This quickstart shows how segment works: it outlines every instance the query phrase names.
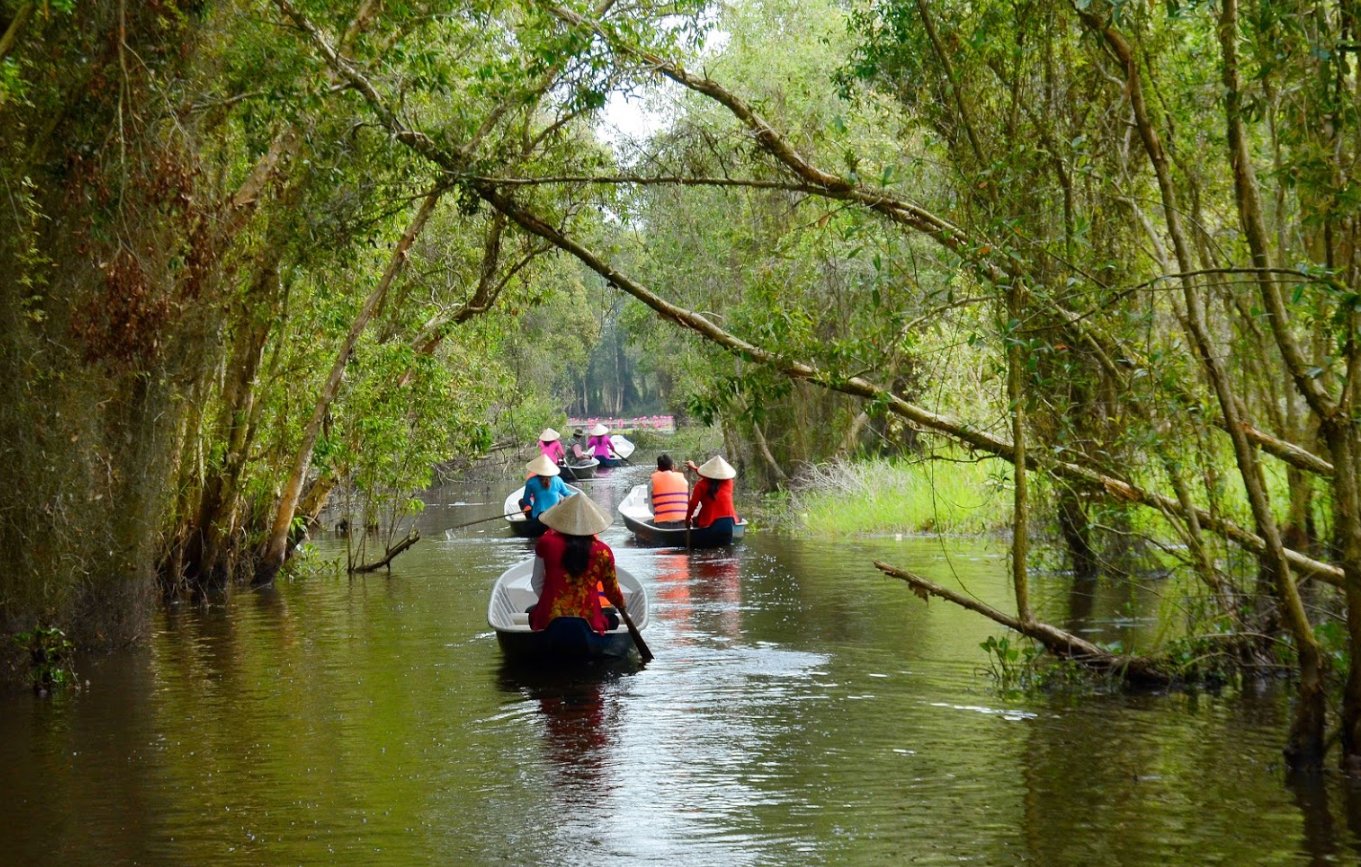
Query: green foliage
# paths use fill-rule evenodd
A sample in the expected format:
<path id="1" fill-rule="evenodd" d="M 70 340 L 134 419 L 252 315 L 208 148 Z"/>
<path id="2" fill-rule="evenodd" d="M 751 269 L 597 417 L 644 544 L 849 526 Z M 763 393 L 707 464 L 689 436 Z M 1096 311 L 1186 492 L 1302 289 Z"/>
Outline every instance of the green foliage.
<path id="1" fill-rule="evenodd" d="M 1101 686 L 1101 676 L 1069 660 L 1056 658 L 1048 654 L 1042 646 L 1027 637 L 1008 635 L 998 637 L 990 636 L 978 645 L 987 655 L 988 661 L 984 673 L 992 682 L 995 689 L 1005 695 L 1017 695 L 1041 692 L 1088 693 Z"/>
<path id="2" fill-rule="evenodd" d="M 14 634 L 11 639 L 29 655 L 29 680 L 35 692 L 46 694 L 55 689 L 68 686 L 78 689 L 79 683 L 73 664 L 74 646 L 62 629 L 52 626 L 38 626 L 34 629 Z"/>
<path id="3" fill-rule="evenodd" d="M 997 689 L 1003 692 L 1012 692 L 1025 689 L 1033 684 L 1035 665 L 1043 650 L 1028 640 L 1012 643 L 1010 636 L 1004 635 L 999 638 L 990 636 L 978 645 L 988 656 L 986 673 L 993 681 Z"/>

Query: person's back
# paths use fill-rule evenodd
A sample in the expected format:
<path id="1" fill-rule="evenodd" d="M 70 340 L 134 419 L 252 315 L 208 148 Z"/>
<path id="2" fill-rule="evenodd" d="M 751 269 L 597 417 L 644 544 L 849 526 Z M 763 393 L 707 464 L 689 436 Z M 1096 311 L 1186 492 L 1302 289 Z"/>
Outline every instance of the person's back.
<path id="1" fill-rule="evenodd" d="M 527 481 L 525 487 L 525 498 L 529 503 L 531 507 L 530 517 L 537 519 L 544 512 L 556 505 L 563 499 L 572 496 L 572 493 L 558 476 L 536 476 Z"/>
<path id="2" fill-rule="evenodd" d="M 587 444 L 590 451 L 596 459 L 601 461 L 601 465 L 606 466 L 613 457 L 613 449 L 608 430 L 603 424 L 597 424 L 592 428 Z"/>
<path id="3" fill-rule="evenodd" d="M 540 598 L 530 613 L 530 625 L 533 630 L 545 629 L 553 619 L 561 617 L 579 617 L 587 621 L 595 632 L 602 633 L 613 627 L 601 607 L 601 594 L 621 610 L 625 604 L 619 584 L 612 549 L 594 536 L 609 525 L 609 519 L 586 497 L 572 497 L 543 516 L 549 528 L 535 545 L 535 563 L 531 585 Z"/>
<path id="4" fill-rule="evenodd" d="M 570 441 L 570 449 L 572 457 L 579 460 L 586 459 L 588 456 L 585 450 L 586 442 L 584 431 L 579 428 L 574 430 L 573 435 Z"/>
<path id="5" fill-rule="evenodd" d="M 558 476 L 559 470 L 556 464 L 546 456 L 541 454 L 526 465 L 525 470 L 533 474 L 526 482 L 520 502 L 522 508 L 529 507 L 528 517 L 537 520 L 541 514 L 573 494 Z"/>
<path id="6" fill-rule="evenodd" d="M 558 432 L 551 428 L 547 428 L 539 435 L 539 446 L 541 453 L 557 464 L 566 460 L 565 451 Z"/>
<path id="7" fill-rule="evenodd" d="M 669 455 L 662 454 L 657 460 L 658 469 L 651 476 L 649 492 L 654 524 L 661 526 L 680 526 L 685 522 L 689 495 L 688 484 L 683 474 L 674 471 L 674 464 Z"/>
<path id="8" fill-rule="evenodd" d="M 736 472 L 721 456 L 716 456 L 698 468 L 691 462 L 687 465 L 701 476 L 691 493 L 686 518 L 687 523 L 694 517 L 694 526 L 701 529 L 710 527 L 718 523 L 735 524 L 738 518 L 733 501 L 733 482 Z"/>

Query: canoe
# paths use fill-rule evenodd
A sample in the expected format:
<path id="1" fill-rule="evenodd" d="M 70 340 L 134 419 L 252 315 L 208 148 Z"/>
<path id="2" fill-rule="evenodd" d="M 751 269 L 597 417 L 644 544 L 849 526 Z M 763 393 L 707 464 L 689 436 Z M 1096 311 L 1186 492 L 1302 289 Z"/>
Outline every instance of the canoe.
<path id="1" fill-rule="evenodd" d="M 492 589 L 488 610 L 488 622 L 495 632 L 503 652 L 509 658 L 560 661 L 575 661 L 626 657 L 635 646 L 624 624 L 602 635 L 595 633 L 582 618 L 556 618 L 547 629 L 537 632 L 531 631 L 526 609 L 538 600 L 530 585 L 533 566 L 533 557 L 514 564 L 498 578 Z M 629 615 L 640 632 L 647 627 L 649 613 L 649 602 L 646 590 L 634 575 L 623 567 L 615 566 Z"/>
<path id="2" fill-rule="evenodd" d="M 593 479 L 600 463 L 595 457 L 568 464 L 558 463 L 564 480 L 584 481 Z"/>
<path id="3" fill-rule="evenodd" d="M 661 528 L 652 523 L 653 515 L 648 504 L 648 485 L 638 485 L 633 487 L 628 495 L 620 504 L 618 509 L 626 525 L 639 541 L 649 545 L 673 547 L 687 547 L 686 531 L 685 527 L 673 528 Z M 742 519 L 732 527 L 731 533 L 714 527 L 690 530 L 689 548 L 709 548 L 725 546 L 741 540 L 744 536 L 747 522 Z"/>
<path id="4" fill-rule="evenodd" d="M 619 457 L 626 460 L 629 458 L 635 449 L 635 444 L 622 435 L 611 435 L 609 439 L 615 454 Z"/>
<path id="5" fill-rule="evenodd" d="M 518 502 L 523 492 L 523 486 L 513 490 L 507 497 L 504 503 L 503 512 L 506 516 L 506 520 L 512 531 L 516 536 L 527 537 L 537 537 L 546 531 L 546 526 L 536 519 L 530 519 L 519 510 Z M 578 495 L 585 495 L 583 490 L 568 483 L 567 488 Z"/>

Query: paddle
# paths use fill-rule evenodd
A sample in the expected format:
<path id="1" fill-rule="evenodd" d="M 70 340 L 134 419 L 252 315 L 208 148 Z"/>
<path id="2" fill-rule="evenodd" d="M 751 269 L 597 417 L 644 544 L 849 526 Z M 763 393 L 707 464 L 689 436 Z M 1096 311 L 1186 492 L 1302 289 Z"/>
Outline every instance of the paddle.
<path id="1" fill-rule="evenodd" d="M 653 660 L 654 656 L 643 639 L 640 632 L 627 612 L 625 608 L 619 608 L 618 611 L 641 657 L 644 662 L 649 662 Z"/>
<path id="2" fill-rule="evenodd" d="M 691 533 L 691 522 L 690 517 L 687 513 L 686 522 L 686 545 L 687 551 L 693 551 Z M 691 466 L 692 462 L 688 458 L 685 464 L 685 472 L 687 473 L 691 472 Z"/>
<path id="3" fill-rule="evenodd" d="M 454 530 L 463 528 L 486 522 L 513 517 L 517 515 L 523 515 L 523 511 L 518 511 L 484 518 L 454 526 L 446 529 Z"/>

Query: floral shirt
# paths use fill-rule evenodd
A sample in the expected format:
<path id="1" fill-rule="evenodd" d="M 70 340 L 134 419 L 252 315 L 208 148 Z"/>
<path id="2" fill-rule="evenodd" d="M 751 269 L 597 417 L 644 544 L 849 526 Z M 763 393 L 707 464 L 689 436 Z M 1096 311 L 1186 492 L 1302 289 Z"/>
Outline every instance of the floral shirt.
<path id="1" fill-rule="evenodd" d="M 549 529 L 538 540 L 534 553 L 543 561 L 543 581 L 539 600 L 529 616 L 532 630 L 542 630 L 556 617 L 579 617 L 585 619 L 597 633 L 604 633 L 608 626 L 600 604 L 601 593 L 620 610 L 624 607 L 622 592 L 618 583 L 613 552 L 607 544 L 593 538 L 587 570 L 580 576 L 569 575 L 561 563 L 566 547 L 566 538 L 555 530 Z"/>

